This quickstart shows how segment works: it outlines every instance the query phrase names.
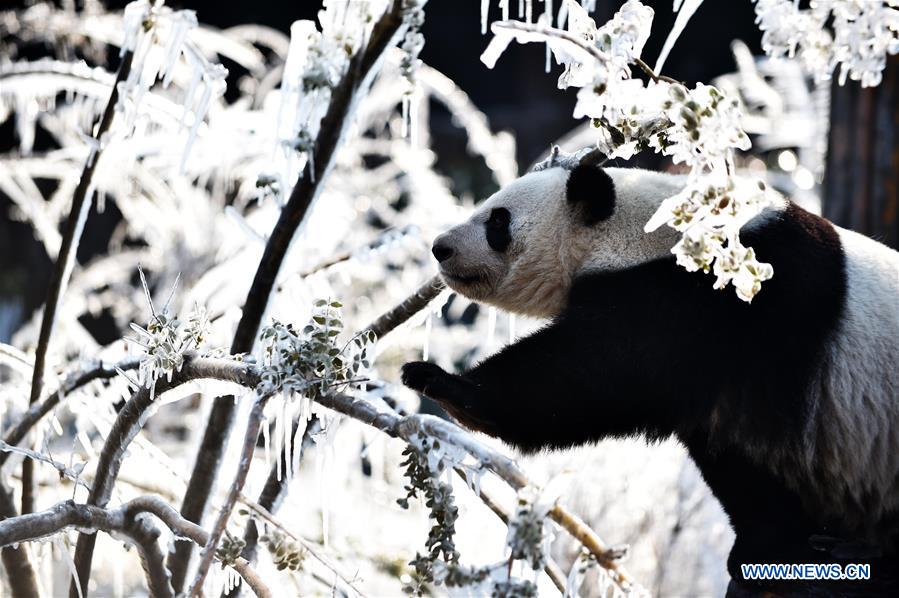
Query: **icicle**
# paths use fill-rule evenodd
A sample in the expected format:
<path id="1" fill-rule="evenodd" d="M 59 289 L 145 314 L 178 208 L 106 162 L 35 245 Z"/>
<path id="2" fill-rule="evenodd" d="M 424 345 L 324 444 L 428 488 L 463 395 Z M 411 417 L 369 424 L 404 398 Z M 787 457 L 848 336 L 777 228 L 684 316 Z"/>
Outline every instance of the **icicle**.
<path id="1" fill-rule="evenodd" d="M 187 35 L 189 31 L 197 27 L 197 20 L 195 12 L 190 10 L 181 10 L 173 14 L 171 18 L 171 32 L 169 36 L 166 57 L 159 73 L 163 75 L 163 87 L 168 87 L 172 79 L 176 62 L 180 55 Z"/>
<path id="2" fill-rule="evenodd" d="M 515 314 L 509 314 L 509 343 L 511 344 L 515 342 L 516 336 L 516 318 Z"/>
<path id="3" fill-rule="evenodd" d="M 425 321 L 425 336 L 423 344 L 422 357 L 423 361 L 427 361 L 429 358 L 429 342 L 431 334 L 432 328 L 432 324 L 433 314 L 429 313 Z"/>
<path id="4" fill-rule="evenodd" d="M 269 470 L 271 466 L 270 451 L 270 433 L 269 431 L 270 423 L 267 417 L 263 417 L 262 426 L 261 424 L 262 430 L 266 469 Z"/>
<path id="5" fill-rule="evenodd" d="M 226 86 L 226 78 L 229 71 L 220 65 L 214 65 L 208 71 L 204 72 L 203 77 L 204 89 L 199 103 L 194 111 L 194 117 L 192 125 L 189 131 L 187 140 L 184 151 L 182 155 L 179 172 L 184 173 L 187 159 L 196 137 L 197 131 L 205 117 L 213 96 L 217 98 L 224 94 Z"/>
<path id="6" fill-rule="evenodd" d="M 540 20 L 545 27 L 552 27 L 552 0 L 545 0 L 545 10 L 544 14 Z M 545 49 L 545 72 L 550 74 L 551 66 L 551 57 L 552 55 L 550 46 L 547 42 Z"/>
<path id="7" fill-rule="evenodd" d="M 291 406 L 287 400 L 283 401 L 281 419 L 285 422 L 284 453 L 285 457 L 284 459 L 286 472 L 285 472 L 288 485 L 292 480 L 292 468 L 290 465 L 292 462 L 292 447 L 291 445 L 293 437 L 291 431 L 293 418 Z"/>
<path id="8" fill-rule="evenodd" d="M 277 480 L 282 480 L 282 465 L 281 452 L 284 446 L 284 421 L 282 417 L 279 417 L 277 406 L 275 406 L 274 424 L 275 430 L 273 441 L 273 446 L 275 462 L 275 466 L 277 474 Z"/>
<path id="9" fill-rule="evenodd" d="M 568 16 L 568 6 L 567 2 L 562 1 L 560 5 L 557 17 L 556 27 L 560 29 L 564 29 Z"/>
<path id="10" fill-rule="evenodd" d="M 525 21 L 530 24 L 533 20 L 533 0 L 525 0 Z"/>
<path id="11" fill-rule="evenodd" d="M 55 535 L 52 539 L 54 546 L 59 552 L 69 570 L 71 576 L 72 576 L 79 598 L 84 598 L 77 570 L 73 558 L 63 543 L 61 535 Z"/>
<path id="12" fill-rule="evenodd" d="M 500 4 L 502 11 L 502 20 L 509 20 L 510 16 L 510 4 L 511 0 L 500 0 Z"/>
<path id="13" fill-rule="evenodd" d="M 294 477 L 298 474 L 302 449 L 302 441 L 306 427 L 305 398 L 301 397 L 299 400 L 299 408 L 296 417 L 298 424 L 293 440 L 293 452 L 291 456 L 290 468 Z"/>
<path id="14" fill-rule="evenodd" d="M 490 0 L 481 0 L 481 31 L 482 35 L 486 34 L 487 30 L 489 9 Z"/>

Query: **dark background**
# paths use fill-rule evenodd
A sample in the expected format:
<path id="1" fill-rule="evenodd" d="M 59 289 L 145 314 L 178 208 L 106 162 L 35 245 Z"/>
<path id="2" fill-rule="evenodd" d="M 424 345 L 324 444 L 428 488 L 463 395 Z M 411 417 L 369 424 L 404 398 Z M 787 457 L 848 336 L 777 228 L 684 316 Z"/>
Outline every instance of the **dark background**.
<path id="1" fill-rule="evenodd" d="M 560 70 L 556 65 L 548 75 L 544 71 L 545 50 L 543 44 L 511 45 L 492 71 L 478 60 L 492 34 L 480 34 L 480 2 L 476 0 L 430 0 L 426 7 L 426 19 L 423 27 L 426 43 L 421 55 L 422 60 L 454 80 L 487 116 L 494 130 L 507 130 L 516 136 L 518 161 L 525 168 L 555 141 L 580 123 L 572 118 L 576 90 L 557 90 L 556 83 Z M 698 10 L 669 57 L 663 72 L 687 83 L 707 80 L 735 69 L 730 50 L 731 40 L 740 38 L 757 54 L 761 49 L 751 0 L 707 0 Z M 0 301 L 27 319 L 43 302 L 52 266 L 28 223 L 9 221 L 10 201 L 0 192 Z M 260 23 L 288 33 L 290 24 L 297 19 L 316 19 L 320 0 L 283 1 L 257 0 L 250 2 L 204 0 L 166 1 L 169 7 L 195 9 L 200 22 L 222 28 L 248 23 Z M 447 113 L 435 108 L 432 114 L 432 137 L 440 158 L 437 165 L 444 175 L 450 176 L 459 190 L 473 190 L 477 199 L 482 199 L 496 189 L 485 167 L 467 157 L 465 134 L 453 125 Z M 81 263 L 103 250 L 116 218 L 115 211 L 108 208 L 102 215 L 92 209 L 77 257 Z M 653 64 L 675 19 L 671 0 L 643 0 L 656 10 L 652 33 L 642 56 L 649 64 Z M 0 151 L 6 152 L 17 146 L 13 117 L 0 124 Z M 608 20 L 624 0 L 599 0 L 593 16 L 599 25 Z M 7 341 L 10 326 L 8 310 L 6 317 L 0 312 L 0 341 Z M 491 21 L 502 18 L 496 0 L 491 0 Z M 0 0 L 0 5 L 7 9 L 23 3 Z M 542 11 L 543 3 L 534 1 L 534 15 Z M 123 7 L 127 2 L 107 2 L 110 8 Z M 517 2 L 512 0 L 512 16 L 516 16 Z M 40 132 L 35 150 L 40 150 Z"/>

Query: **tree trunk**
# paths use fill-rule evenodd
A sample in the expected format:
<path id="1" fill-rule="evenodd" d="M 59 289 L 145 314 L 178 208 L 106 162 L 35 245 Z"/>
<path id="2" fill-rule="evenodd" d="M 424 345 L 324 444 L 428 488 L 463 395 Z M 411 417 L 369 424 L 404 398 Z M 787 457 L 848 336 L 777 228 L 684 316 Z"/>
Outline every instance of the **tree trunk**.
<path id="1" fill-rule="evenodd" d="M 826 217 L 839 225 L 867 235 L 894 248 L 899 248 L 899 56 L 892 56 L 888 60 L 882 83 L 878 87 L 862 89 L 855 81 L 842 86 L 833 83 L 828 151 L 823 189 L 823 212 Z"/>

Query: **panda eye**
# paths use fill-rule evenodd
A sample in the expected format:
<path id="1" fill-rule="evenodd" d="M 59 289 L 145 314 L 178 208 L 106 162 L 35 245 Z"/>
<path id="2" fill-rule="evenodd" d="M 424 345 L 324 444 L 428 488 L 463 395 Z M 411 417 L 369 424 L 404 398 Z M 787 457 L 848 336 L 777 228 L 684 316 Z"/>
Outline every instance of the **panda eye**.
<path id="1" fill-rule="evenodd" d="M 492 210 L 490 215 L 486 223 L 488 227 L 504 227 L 508 225 L 510 221 L 510 214 L 508 210 L 504 208 L 497 208 Z"/>
<path id="2" fill-rule="evenodd" d="M 494 251 L 503 252 L 508 248 L 511 242 L 510 225 L 510 214 L 508 210 L 504 208 L 497 208 L 492 210 L 491 214 L 485 224 L 486 234 L 486 239 L 489 245 Z"/>

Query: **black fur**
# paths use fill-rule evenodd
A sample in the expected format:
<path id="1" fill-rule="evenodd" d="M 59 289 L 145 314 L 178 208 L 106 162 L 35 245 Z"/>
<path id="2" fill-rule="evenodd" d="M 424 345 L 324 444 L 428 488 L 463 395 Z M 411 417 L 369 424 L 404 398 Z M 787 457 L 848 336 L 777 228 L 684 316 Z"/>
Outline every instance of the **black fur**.
<path id="1" fill-rule="evenodd" d="M 433 364 L 409 363 L 403 369 L 403 382 L 435 399 L 464 425 L 499 437 L 525 451 L 576 445 L 609 437 L 642 434 L 651 440 L 676 435 L 684 444 L 727 513 L 737 536 L 728 566 L 732 576 L 741 580 L 739 563 L 839 562 L 834 555 L 811 548 L 809 538 L 817 534 L 840 537 L 852 534 L 837 521 L 821 522 L 806 510 L 798 495 L 742 448 L 744 442 L 791 451 L 799 448 L 811 408 L 805 392 L 821 366 L 823 351 L 841 321 L 847 289 L 844 253 L 837 233 L 828 222 L 793 205 L 754 230 L 742 232 L 743 243 L 754 248 L 760 260 L 771 262 L 775 272 L 750 305 L 738 299 L 732 289 L 714 290 L 709 275 L 685 272 L 668 257 L 620 272 L 585 275 L 574 282 L 567 308 L 550 325 L 506 348 L 462 375 L 450 375 Z"/>
<path id="2" fill-rule="evenodd" d="M 616 196 L 613 180 L 603 169 L 594 164 L 581 164 L 574 168 L 570 173 L 566 186 L 566 195 L 568 203 L 579 212 L 583 223 L 589 226 L 594 225 L 610 217 L 614 210 Z"/>
<path id="3" fill-rule="evenodd" d="M 511 242 L 510 224 L 511 220 L 511 213 L 505 208 L 494 208 L 485 224 L 486 236 L 488 244 L 494 251 L 503 252 L 507 249 Z"/>

